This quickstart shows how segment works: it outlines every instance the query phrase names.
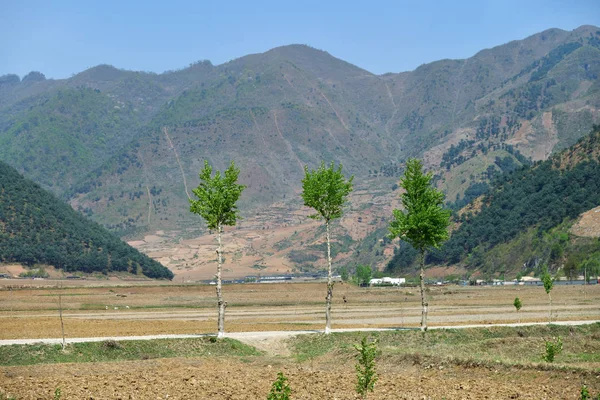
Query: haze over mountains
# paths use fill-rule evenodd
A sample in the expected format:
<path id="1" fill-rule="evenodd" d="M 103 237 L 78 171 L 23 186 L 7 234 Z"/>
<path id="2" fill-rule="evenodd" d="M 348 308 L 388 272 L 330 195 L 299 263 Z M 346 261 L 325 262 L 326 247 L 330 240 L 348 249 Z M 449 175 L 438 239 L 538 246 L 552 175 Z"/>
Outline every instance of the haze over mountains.
<path id="1" fill-rule="evenodd" d="M 424 65 L 414 71 L 376 75 L 308 46 L 290 45 L 247 56 L 216 66 L 205 60 L 185 69 L 161 74 L 125 71 L 106 65 L 97 66 L 64 80 L 46 80 L 41 73 L 30 73 L 21 80 L 11 74 L 0 78 L 0 159 L 117 233 L 130 236 L 153 230 L 198 230 L 199 222 L 188 210 L 188 195 L 198 183 L 197 174 L 205 158 L 222 170 L 233 159 L 241 167 L 241 182 L 247 185 L 240 208 L 246 215 L 277 202 L 297 206 L 304 164 L 314 167 L 322 160 L 341 162 L 347 174 L 355 174 L 358 188 L 389 186 L 400 176 L 402 163 L 410 156 L 422 157 L 439 176 L 438 184 L 454 202 L 471 184 L 489 179 L 499 168 L 496 157 L 518 165 L 524 161 L 545 159 L 553 152 L 573 144 L 600 120 L 600 28 L 586 25 L 570 32 L 554 29 L 483 51 L 466 60 L 444 60 Z"/>

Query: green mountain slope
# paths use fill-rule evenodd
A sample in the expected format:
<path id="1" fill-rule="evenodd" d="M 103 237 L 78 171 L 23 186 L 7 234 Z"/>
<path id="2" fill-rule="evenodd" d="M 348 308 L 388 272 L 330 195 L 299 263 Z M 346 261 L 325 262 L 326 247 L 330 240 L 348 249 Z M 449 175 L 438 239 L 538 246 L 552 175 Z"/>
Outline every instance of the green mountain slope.
<path id="1" fill-rule="evenodd" d="M 46 80 L 35 74 L 21 81 L 10 76 L 0 78 L 0 142 L 9 145 L 0 158 L 101 223 L 124 235 L 147 230 L 176 230 L 197 229 L 199 223 L 187 211 L 190 188 L 198 184 L 197 174 L 205 158 L 222 170 L 233 158 L 240 167 L 242 182 L 247 186 L 241 207 L 248 215 L 261 208 L 297 197 L 305 165 L 316 166 L 321 160 L 341 162 L 347 172 L 364 179 L 385 170 L 397 175 L 408 156 L 420 156 L 439 176 L 438 184 L 452 202 L 462 197 L 471 184 L 487 182 L 506 166 L 546 159 L 553 152 L 574 143 L 600 121 L 599 58 L 600 29 L 586 25 L 570 32 L 554 29 L 481 52 L 466 60 L 444 60 L 420 66 L 416 71 L 378 76 L 308 46 L 292 45 L 246 56 L 216 67 L 208 62 L 199 62 L 185 69 L 158 75 L 119 70 L 109 66 L 98 66 L 62 81 Z M 52 98 L 65 91 L 88 92 L 89 101 L 70 103 L 64 113 L 37 103 L 37 97 Z M 41 113 L 44 117 L 42 127 L 14 133 Z M 20 135 L 27 139 L 27 149 L 19 149 Z M 95 103 L 100 111 L 91 112 L 87 104 Z M 86 138 L 89 131 L 99 145 Z"/>
<path id="2" fill-rule="evenodd" d="M 136 113 L 131 107 L 112 99 L 96 90 L 85 88 L 61 89 L 48 96 L 44 95 L 30 100 L 25 111 L 19 113 L 20 103 L 4 112 L 0 121 L 0 127 L 4 128 L 0 138 L 0 158 L 9 164 L 17 166 L 30 178 L 56 193 L 61 193 L 82 178 L 85 173 L 99 166 L 133 137 L 137 126 Z"/>
<path id="3" fill-rule="evenodd" d="M 591 253 L 600 251 L 600 242 L 593 239 L 572 240 L 568 233 L 568 228 L 580 214 L 600 205 L 600 126 L 595 126 L 593 132 L 579 140 L 575 145 L 553 156 L 547 160 L 500 177 L 487 194 L 461 212 L 456 218 L 457 227 L 446 244 L 438 251 L 431 252 L 428 257 L 428 263 L 463 264 L 472 269 L 481 269 L 488 272 L 499 272 L 544 264 L 557 268 L 563 266 L 567 260 L 577 258 L 582 260 Z M 411 250 L 402 248 L 388 265 L 391 270 L 409 267 L 414 261 L 415 256 Z"/>
<path id="4" fill-rule="evenodd" d="M 157 262 L 140 253 L 97 224 L 86 219 L 77 213 L 70 207 L 34 183 L 24 178 L 15 170 L 0 161 L 0 262 L 17 262 L 29 265 L 40 264 L 52 265 L 65 271 L 104 272 L 123 271 L 142 274 L 152 278 L 172 279 L 173 273 Z"/>

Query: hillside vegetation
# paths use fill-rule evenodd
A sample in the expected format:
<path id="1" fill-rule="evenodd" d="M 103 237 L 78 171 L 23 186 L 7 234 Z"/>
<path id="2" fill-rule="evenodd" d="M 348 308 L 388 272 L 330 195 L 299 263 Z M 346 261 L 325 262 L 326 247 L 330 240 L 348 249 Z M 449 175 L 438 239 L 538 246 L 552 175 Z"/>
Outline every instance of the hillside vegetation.
<path id="1" fill-rule="evenodd" d="M 553 156 L 549 159 L 501 176 L 495 182 L 487 194 L 476 200 L 479 205 L 467 207 L 455 216 L 457 226 L 448 242 L 438 251 L 431 252 L 428 256 L 428 263 L 464 264 L 473 269 L 480 269 L 491 273 L 509 271 L 526 272 L 548 266 L 554 269 L 564 268 L 567 275 L 575 274 L 583 262 L 600 262 L 600 242 L 592 238 L 573 238 L 569 233 L 569 228 L 580 214 L 600 205 L 600 126 L 595 126 L 593 132 L 579 140 L 575 145 Z M 410 266 L 414 263 L 414 251 L 402 247 L 387 267 L 392 270 Z"/>
<path id="2" fill-rule="evenodd" d="M 466 60 L 443 60 L 420 66 L 414 71 L 378 76 L 309 46 L 290 45 L 247 56 L 216 66 L 205 60 L 181 70 L 158 74 L 125 71 L 103 64 L 64 80 L 52 80 L 35 71 L 22 79 L 11 74 L 0 78 L 0 159 L 118 234 L 134 236 L 148 230 L 173 230 L 198 233 L 200 226 L 187 210 L 189 188 L 196 186 L 204 158 L 221 170 L 234 158 L 241 170 L 240 181 L 248 187 L 239 207 L 246 216 L 280 201 L 287 204 L 298 195 L 304 164 L 314 168 L 323 160 L 341 162 L 357 182 L 370 178 L 394 181 L 400 176 L 403 162 L 410 156 L 423 157 L 427 166 L 439 174 L 438 184 L 451 201 L 464 200 L 464 192 L 474 183 L 484 183 L 511 166 L 545 159 L 553 152 L 573 144 L 600 119 L 600 28 L 584 25 L 571 32 L 553 28 L 530 37 L 485 50 Z"/>
<path id="3" fill-rule="evenodd" d="M 86 273 L 99 272 L 106 274 L 119 271 L 142 275 L 152 278 L 172 279 L 173 273 L 157 262 L 140 253 L 100 226 L 75 212 L 70 206 L 60 201 L 52 194 L 44 190 L 34 183 L 24 178 L 15 170 L 0 161 L 0 262 L 16 262 L 31 266 L 42 264 L 51 265 L 67 272 L 81 271 Z"/>

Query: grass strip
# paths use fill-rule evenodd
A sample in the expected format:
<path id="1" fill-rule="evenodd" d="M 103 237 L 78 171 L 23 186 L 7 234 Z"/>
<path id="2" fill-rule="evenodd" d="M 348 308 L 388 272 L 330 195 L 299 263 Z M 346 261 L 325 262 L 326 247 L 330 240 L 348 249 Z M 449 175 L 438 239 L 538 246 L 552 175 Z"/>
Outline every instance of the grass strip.
<path id="1" fill-rule="evenodd" d="M 100 362 L 114 362 L 130 360 L 140 360 L 160 358 L 185 357 L 241 357 L 258 356 L 263 354 L 255 348 L 229 338 L 217 340 L 213 337 L 203 337 L 190 339 L 164 339 L 117 342 L 113 340 L 89 343 L 75 343 L 67 345 L 64 352 L 60 344 L 44 344 L 22 345 L 0 346 L 0 366 L 18 366 L 39 364 Z"/>
<path id="2" fill-rule="evenodd" d="M 319 334 L 303 335 L 290 339 L 289 346 L 293 356 L 299 363 L 335 353 L 339 358 L 352 357 L 355 351 L 353 345 L 360 342 L 361 338 L 366 335 L 377 340 L 383 356 L 417 361 L 427 359 L 445 360 L 457 364 L 480 363 L 484 365 L 498 365 L 525 366 L 543 363 L 542 358 L 545 348 L 545 341 L 560 336 L 563 342 L 563 352 L 556 357 L 554 365 L 564 367 L 581 368 L 600 371 L 600 322 L 588 325 L 573 326 L 543 325 L 530 326 L 431 330 L 422 334 L 419 330 L 400 330 L 396 331 L 336 333 L 329 335 Z"/>

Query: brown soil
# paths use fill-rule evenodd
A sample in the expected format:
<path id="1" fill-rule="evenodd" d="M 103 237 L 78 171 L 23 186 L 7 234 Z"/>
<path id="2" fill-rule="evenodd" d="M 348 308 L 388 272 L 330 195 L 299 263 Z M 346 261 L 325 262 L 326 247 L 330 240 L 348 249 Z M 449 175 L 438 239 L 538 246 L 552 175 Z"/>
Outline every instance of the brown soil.
<path id="1" fill-rule="evenodd" d="M 246 362 L 229 359 L 170 359 L 109 363 L 46 365 L 0 368 L 0 390 L 19 399 L 52 399 L 56 388 L 60 388 L 63 399 L 265 399 L 278 372 L 282 371 L 289 379 L 293 399 L 358 399 L 354 387 L 356 378 L 352 359 L 338 360 L 330 357 L 300 364 L 288 360 L 261 357 Z M 600 388 L 596 377 L 559 371 L 511 370 L 503 367 L 493 368 L 412 363 L 389 358 L 378 362 L 379 380 L 368 399 L 578 399 L 581 384 L 586 381 L 592 393 L 596 393 Z"/>
<path id="2" fill-rule="evenodd" d="M 215 287 L 207 285 L 183 286 L 145 286 L 92 288 L 88 287 L 71 287 L 61 290 L 65 331 L 67 337 L 125 336 L 132 335 L 210 333 L 216 330 Z M 308 283 L 304 284 L 259 284 L 225 285 L 224 296 L 229 305 L 226 312 L 226 332 L 324 329 L 325 284 Z M 522 286 L 512 287 L 478 287 L 435 286 L 428 288 L 427 294 L 430 305 L 429 326 L 498 323 L 543 322 L 548 320 L 548 300 L 543 288 Z M 417 288 L 360 288 L 346 284 L 337 284 L 334 289 L 333 328 L 417 327 L 420 320 L 420 296 Z M 0 339 L 60 337 L 57 289 L 22 289 L 18 290 L 0 290 Z M 584 294 L 582 286 L 561 286 L 553 290 L 553 320 L 600 320 L 600 285 L 588 286 Z M 516 296 L 523 301 L 523 308 L 517 315 L 512 304 Z"/>
<path id="3" fill-rule="evenodd" d="M 600 237 L 600 207 L 597 207 L 584 213 L 583 213 L 578 221 L 571 229 L 571 233 L 578 236 L 587 237 Z"/>
<path id="4" fill-rule="evenodd" d="M 64 399 L 264 399 L 279 370 L 288 376 L 294 399 L 356 399 L 353 359 L 337 359 L 338 353 L 300 364 L 288 358 L 289 352 L 283 340 L 276 340 L 264 345 L 258 340 L 254 345 L 267 351 L 267 355 L 245 359 L 227 358 L 162 359 L 113 363 L 42 365 L 19 367 L 0 367 L 0 394 L 13 395 L 20 399 L 52 399 L 55 389 L 60 388 Z M 72 287 L 62 290 L 65 308 L 65 329 L 68 337 L 95 336 L 141 335 L 157 333 L 199 333 L 215 331 L 214 286 L 135 286 L 98 288 Z M 432 364 L 417 357 L 413 359 L 387 355 L 378 360 L 379 380 L 371 399 L 577 399 L 582 382 L 586 382 L 594 394 L 600 392 L 600 378 L 583 372 L 545 371 L 534 368 L 515 371 L 501 366 L 459 366 L 445 363 Z M 226 331 L 305 329 L 323 329 L 324 284 L 226 285 L 225 294 L 230 304 L 226 320 Z M 430 325 L 528 321 L 547 321 L 547 296 L 541 287 L 429 287 Z M 415 288 L 379 288 L 363 289 L 347 285 L 335 285 L 334 327 L 417 326 L 419 318 L 419 295 Z M 56 289 L 25 289 L 9 291 L 0 289 L 0 339 L 59 337 Z M 572 286 L 556 286 L 552 292 L 557 319 L 600 319 L 600 285 L 585 288 Z M 119 310 L 89 309 L 92 304 L 119 304 Z M 517 295 L 523 302 L 523 308 L 517 316 L 511 302 Z M 194 302 L 205 305 L 201 308 L 189 309 L 181 307 Z M 138 308 L 122 309 L 125 304 Z"/>

